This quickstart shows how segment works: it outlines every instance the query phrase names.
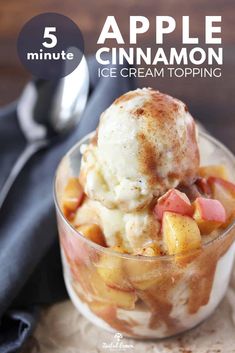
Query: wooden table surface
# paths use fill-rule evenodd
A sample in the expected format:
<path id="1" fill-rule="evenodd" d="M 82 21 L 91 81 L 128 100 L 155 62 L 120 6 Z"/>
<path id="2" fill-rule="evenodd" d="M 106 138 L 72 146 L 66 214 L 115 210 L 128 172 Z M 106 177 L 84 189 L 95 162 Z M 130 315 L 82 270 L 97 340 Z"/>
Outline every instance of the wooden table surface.
<path id="1" fill-rule="evenodd" d="M 235 7 L 234 0 L 145 0 L 101 0 L 97 1 L 91 0 L 50 0 L 44 1 L 26 0 L 22 1 L 16 0 L 0 0 L 0 105 L 6 104 L 17 98 L 29 76 L 19 61 L 16 51 L 16 42 L 17 36 L 24 23 L 33 16 L 43 12 L 57 12 L 67 15 L 78 24 L 84 35 L 87 54 L 94 53 L 97 48 L 96 42 L 105 19 L 107 15 L 115 15 L 117 19 L 124 37 L 127 41 L 129 36 L 129 15 L 142 15 L 148 17 L 150 21 L 150 29 L 147 34 L 142 36 L 139 42 L 139 46 L 147 46 L 154 47 L 155 30 L 154 25 L 156 15 L 167 15 L 174 16 L 177 22 L 177 30 L 169 38 L 166 45 L 180 47 L 181 35 L 180 21 L 182 15 L 189 15 L 191 20 L 191 27 L 192 35 L 198 34 L 201 39 L 204 33 L 204 15 L 223 15 L 222 32 L 224 54 L 223 77 L 218 79 L 194 78 L 177 79 L 151 78 L 139 80 L 139 86 L 151 86 L 180 98 L 186 102 L 194 116 L 205 124 L 209 130 L 235 152 L 235 101 L 234 97 L 235 87 L 234 81 L 235 69 L 235 59 L 234 11 Z"/>

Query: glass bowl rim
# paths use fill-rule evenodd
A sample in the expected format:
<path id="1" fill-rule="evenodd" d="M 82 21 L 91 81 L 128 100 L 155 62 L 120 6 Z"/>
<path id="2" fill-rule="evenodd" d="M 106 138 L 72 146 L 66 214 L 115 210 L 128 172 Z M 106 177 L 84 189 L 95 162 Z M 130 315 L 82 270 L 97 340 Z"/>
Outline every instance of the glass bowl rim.
<path id="1" fill-rule="evenodd" d="M 88 245 L 93 248 L 100 252 L 106 253 L 112 256 L 116 256 L 128 259 L 143 261 L 164 260 L 168 260 L 173 259 L 180 256 L 189 256 L 195 253 L 200 252 L 211 245 L 227 236 L 235 225 L 235 220 L 229 224 L 225 230 L 218 234 L 215 238 L 211 239 L 206 242 L 202 244 L 201 248 L 193 250 L 184 253 L 169 255 L 164 255 L 148 256 L 128 254 L 124 253 L 120 253 L 108 247 L 104 247 L 88 239 L 78 232 L 78 230 L 70 224 L 70 223 L 65 217 L 59 205 L 58 198 L 57 200 L 56 184 L 59 170 L 61 165 L 66 158 L 73 153 L 74 150 L 80 149 L 81 145 L 86 141 L 90 139 L 94 136 L 95 132 L 94 130 L 79 140 L 76 144 L 71 147 L 61 159 L 57 166 L 56 171 L 54 178 L 53 185 L 53 196 L 56 209 L 61 218 L 71 231 L 75 235 L 82 239 Z M 232 160 L 235 168 L 235 157 L 231 151 L 222 143 L 207 133 L 199 130 L 198 134 L 213 144 L 225 153 L 227 157 Z"/>

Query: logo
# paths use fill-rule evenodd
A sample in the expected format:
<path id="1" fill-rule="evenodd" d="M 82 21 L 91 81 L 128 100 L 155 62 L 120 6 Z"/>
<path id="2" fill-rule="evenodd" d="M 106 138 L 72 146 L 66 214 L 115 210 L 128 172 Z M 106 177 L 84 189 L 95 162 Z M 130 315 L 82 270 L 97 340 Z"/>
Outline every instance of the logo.
<path id="1" fill-rule="evenodd" d="M 113 352 L 127 351 L 131 349 L 134 349 L 134 345 L 133 344 L 129 344 L 123 341 L 123 336 L 121 333 L 117 332 L 114 336 L 112 341 L 108 343 L 103 341 L 102 348 Z"/>

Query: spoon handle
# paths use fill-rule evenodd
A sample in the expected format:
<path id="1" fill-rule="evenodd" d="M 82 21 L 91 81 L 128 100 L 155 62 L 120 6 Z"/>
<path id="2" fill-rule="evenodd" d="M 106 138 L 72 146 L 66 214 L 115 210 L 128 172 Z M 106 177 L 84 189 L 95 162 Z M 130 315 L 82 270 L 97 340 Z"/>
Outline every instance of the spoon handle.
<path id="1" fill-rule="evenodd" d="M 41 140 L 43 141 L 39 141 L 27 144 L 25 148 L 16 161 L 9 175 L 4 183 L 2 188 L 0 192 L 0 209 L 1 209 L 12 186 L 17 177 L 23 168 L 24 166 L 34 153 L 35 153 L 43 147 L 44 147 L 49 143 L 45 140 Z"/>

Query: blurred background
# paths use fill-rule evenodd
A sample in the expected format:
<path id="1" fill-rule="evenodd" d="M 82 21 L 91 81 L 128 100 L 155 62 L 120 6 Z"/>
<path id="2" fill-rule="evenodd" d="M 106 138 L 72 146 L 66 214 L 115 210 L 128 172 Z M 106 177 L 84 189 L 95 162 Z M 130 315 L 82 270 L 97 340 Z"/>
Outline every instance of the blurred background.
<path id="1" fill-rule="evenodd" d="M 204 15 L 222 15 L 222 40 L 224 51 L 224 59 L 223 74 L 221 78 L 155 78 L 139 79 L 138 86 L 150 86 L 173 95 L 185 101 L 193 115 L 204 124 L 206 128 L 227 145 L 235 153 L 235 101 L 234 97 L 235 87 L 235 46 L 234 19 L 234 0 L 149 0 L 144 1 L 138 0 L 101 0 L 97 1 L 91 0 L 50 0 L 44 1 L 26 0 L 22 1 L 16 0 L 0 0 L 0 106 L 6 105 L 17 98 L 26 82 L 30 77 L 19 61 L 16 51 L 16 42 L 18 34 L 24 23 L 32 17 L 43 12 L 57 12 L 68 16 L 77 23 L 84 35 L 86 50 L 86 54 L 93 54 L 97 49 L 96 43 L 106 17 L 114 14 L 124 37 L 128 42 L 129 34 L 129 15 L 142 15 L 148 17 L 150 21 L 150 30 L 139 39 L 139 46 L 145 47 L 150 46 L 154 48 L 155 32 L 155 15 L 170 15 L 176 19 L 178 27 L 176 31 L 167 38 L 166 47 L 181 47 L 181 16 L 190 15 L 191 35 L 198 35 L 203 43 L 204 31 Z"/>

